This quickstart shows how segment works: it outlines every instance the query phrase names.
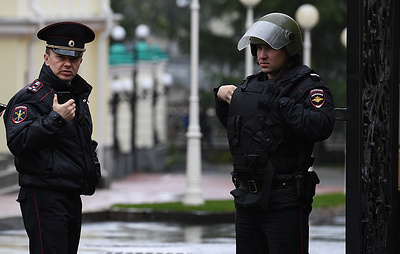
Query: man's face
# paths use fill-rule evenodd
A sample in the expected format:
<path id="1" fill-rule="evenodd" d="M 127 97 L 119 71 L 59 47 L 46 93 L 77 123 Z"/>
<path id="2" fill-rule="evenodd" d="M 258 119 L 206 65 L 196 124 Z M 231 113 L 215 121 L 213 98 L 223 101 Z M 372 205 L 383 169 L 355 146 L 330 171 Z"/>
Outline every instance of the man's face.
<path id="1" fill-rule="evenodd" d="M 277 77 L 282 70 L 286 65 L 288 60 L 288 56 L 286 52 L 283 48 L 276 50 L 272 48 L 267 44 L 264 44 L 260 45 L 256 45 L 257 49 L 257 56 L 259 64 L 261 68 L 262 72 L 267 73 L 269 79 L 271 79 Z"/>
<path id="2" fill-rule="evenodd" d="M 49 54 L 44 54 L 44 56 L 45 64 L 50 67 L 50 68 L 57 77 L 66 82 L 70 84 L 72 80 L 76 75 L 79 69 L 80 65 L 82 61 L 82 57 L 74 57 L 62 55 L 56 53 L 51 50 Z"/>

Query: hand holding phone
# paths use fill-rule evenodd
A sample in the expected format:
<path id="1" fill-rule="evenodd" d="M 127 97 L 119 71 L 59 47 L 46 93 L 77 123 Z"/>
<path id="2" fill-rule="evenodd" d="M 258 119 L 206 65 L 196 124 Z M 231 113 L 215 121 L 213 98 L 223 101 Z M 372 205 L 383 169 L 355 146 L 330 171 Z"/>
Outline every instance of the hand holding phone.
<path id="1" fill-rule="evenodd" d="M 68 122 L 72 120 L 75 116 L 76 107 L 75 103 L 63 105 L 64 104 L 72 98 L 69 92 L 58 92 L 56 97 L 54 95 L 53 104 L 53 110 L 59 114 L 62 118 Z M 57 97 L 58 104 L 54 104 L 56 103 L 56 98 Z"/>

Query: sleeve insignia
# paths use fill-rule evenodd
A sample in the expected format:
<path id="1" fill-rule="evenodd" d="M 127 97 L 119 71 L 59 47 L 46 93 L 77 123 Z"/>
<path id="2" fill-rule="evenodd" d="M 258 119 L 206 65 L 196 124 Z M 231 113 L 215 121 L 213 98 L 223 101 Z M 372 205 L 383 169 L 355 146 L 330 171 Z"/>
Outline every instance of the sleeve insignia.
<path id="1" fill-rule="evenodd" d="M 26 89 L 31 92 L 36 93 L 43 87 L 43 83 L 37 80 L 36 80 L 30 84 Z"/>
<path id="2" fill-rule="evenodd" d="M 28 108 L 25 106 L 16 106 L 13 111 L 12 117 L 12 121 L 17 124 L 20 123 L 26 119 L 28 111 Z"/>
<path id="3" fill-rule="evenodd" d="M 325 95 L 323 90 L 321 89 L 314 89 L 310 91 L 310 101 L 312 105 L 316 108 L 320 108 L 324 105 L 325 101 Z"/>

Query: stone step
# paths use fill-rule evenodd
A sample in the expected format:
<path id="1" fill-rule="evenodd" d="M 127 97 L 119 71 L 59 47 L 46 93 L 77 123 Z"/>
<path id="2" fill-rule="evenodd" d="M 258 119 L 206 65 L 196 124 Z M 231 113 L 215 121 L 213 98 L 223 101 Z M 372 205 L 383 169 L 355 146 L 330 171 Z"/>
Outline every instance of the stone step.
<path id="1" fill-rule="evenodd" d="M 18 182 L 18 173 L 15 169 L 13 162 L 12 156 L 6 155 L 0 155 L 0 195 L 10 193 L 18 190 L 19 189 Z"/>
<path id="2" fill-rule="evenodd" d="M 18 182 L 18 172 L 17 172 L 14 170 L 4 170 L 0 171 L 0 194 L 4 194 L 13 192 L 19 189 Z"/>

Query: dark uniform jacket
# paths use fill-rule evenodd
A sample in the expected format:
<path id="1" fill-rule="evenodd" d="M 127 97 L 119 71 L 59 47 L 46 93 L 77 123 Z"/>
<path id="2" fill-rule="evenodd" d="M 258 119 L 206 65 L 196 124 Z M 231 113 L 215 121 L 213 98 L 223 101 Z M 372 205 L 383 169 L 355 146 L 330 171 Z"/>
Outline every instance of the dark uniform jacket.
<path id="1" fill-rule="evenodd" d="M 88 98 L 92 88 L 83 78 L 78 75 L 72 80 L 72 85 L 68 85 L 57 77 L 45 63 L 42 68 L 38 79 L 18 92 L 9 102 L 4 117 L 6 129 L 7 144 L 11 152 L 15 157 L 16 168 L 19 173 L 19 185 L 75 192 L 79 194 L 92 195 L 100 177 L 100 165 L 95 150 L 98 144 L 91 139 L 92 131 L 92 122 L 88 104 Z M 69 91 L 74 100 L 77 108 L 75 117 L 72 121 L 67 123 L 59 114 L 52 110 L 54 94 L 60 91 Z"/>
<path id="2" fill-rule="evenodd" d="M 313 161 L 312 155 L 315 142 L 327 139 L 333 131 L 334 123 L 332 112 L 334 107 L 331 93 L 321 78 L 308 67 L 301 65 L 284 71 L 276 79 L 268 80 L 266 73 L 260 72 L 250 76 L 234 91 L 230 105 L 216 98 L 216 113 L 219 120 L 227 129 L 229 145 L 231 151 L 234 169 L 233 174 L 239 181 L 235 183 L 237 188 L 242 185 L 246 188 L 239 188 L 232 192 L 236 203 L 251 203 L 259 199 L 268 200 L 269 206 L 281 207 L 295 205 L 303 202 L 300 197 L 307 194 L 304 188 L 300 190 L 298 185 L 307 183 L 296 183 L 296 177 L 308 177 L 306 174 Z M 248 185 L 255 185 L 249 187 L 251 194 L 244 192 Z M 248 181 L 243 185 L 243 180 Z M 251 198 L 252 193 L 255 197 Z"/>

